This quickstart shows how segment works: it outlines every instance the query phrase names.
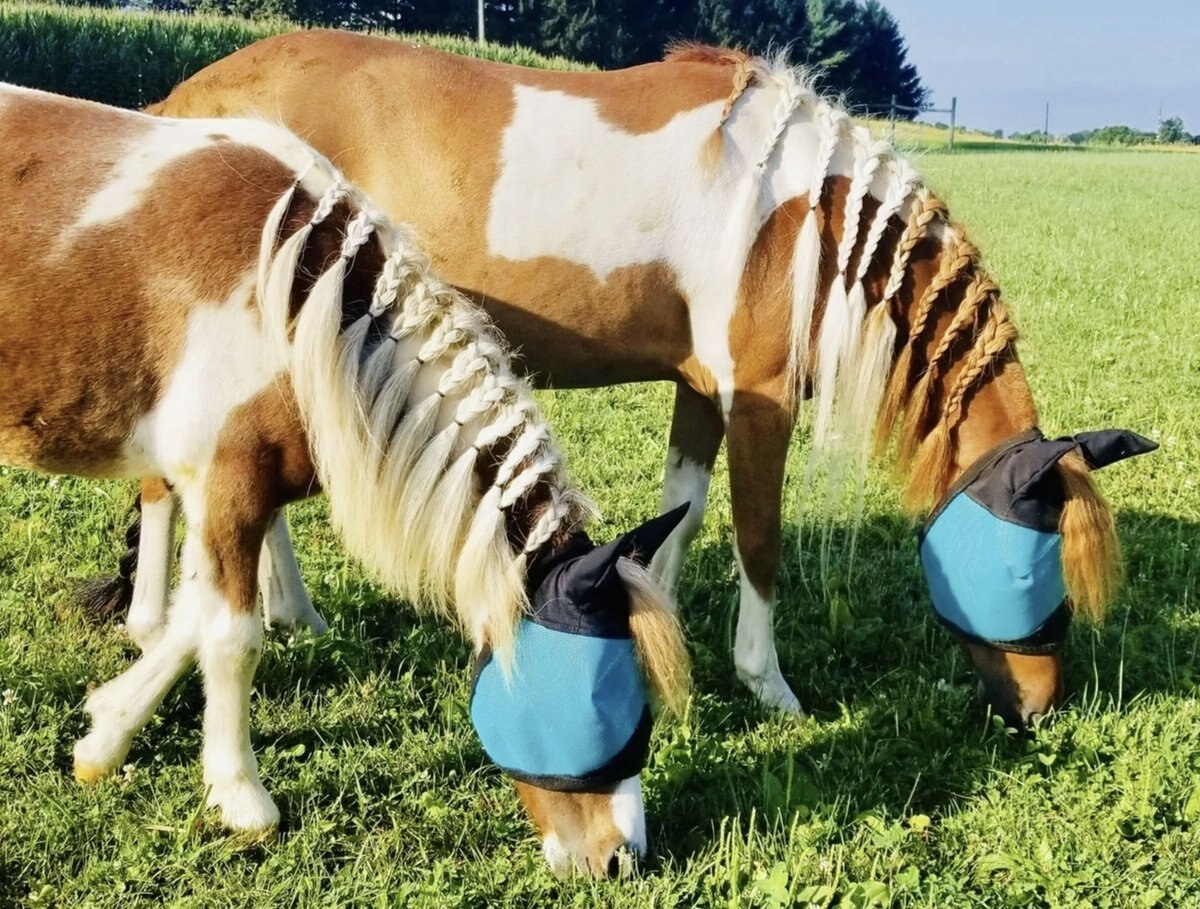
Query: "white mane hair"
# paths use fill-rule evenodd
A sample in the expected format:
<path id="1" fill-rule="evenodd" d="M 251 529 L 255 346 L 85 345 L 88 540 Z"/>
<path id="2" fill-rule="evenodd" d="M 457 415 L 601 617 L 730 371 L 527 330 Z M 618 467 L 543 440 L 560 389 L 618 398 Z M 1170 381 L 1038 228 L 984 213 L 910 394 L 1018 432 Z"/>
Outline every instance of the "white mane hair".
<path id="1" fill-rule="evenodd" d="M 785 151 L 791 129 L 810 130 L 805 174 L 789 175 L 788 183 L 803 186 L 807 208 L 794 245 L 787 383 L 796 405 L 811 380 L 813 403 L 813 459 L 808 472 L 810 482 L 820 466 L 830 472 L 827 504 L 831 504 L 848 471 L 861 478 L 875 438 L 875 431 L 892 367 L 897 329 L 890 310 L 903 282 L 913 247 L 934 228 L 935 217 L 917 217 L 931 197 L 910 164 L 897 156 L 889 143 L 874 139 L 867 129 L 855 126 L 847 112 L 817 92 L 804 68 L 788 65 L 783 53 L 770 58 L 750 57 L 741 62 L 719 131 L 737 104 L 766 103 L 755 99 L 761 92 L 774 95 L 773 121 L 745 181 L 743 216 L 745 242 L 737 250 L 743 269 L 765 217 L 759 202 L 765 192 L 769 166 L 790 167 L 796 160 Z M 820 298 L 822 255 L 820 212 L 828 178 L 840 174 L 851 180 L 844 204 L 844 229 L 837 243 L 835 276 L 823 302 Z M 887 285 L 882 297 L 868 312 L 866 281 L 871 266 L 883 255 L 890 256 Z M 900 217 L 907 225 L 895 242 L 883 243 L 891 219 Z M 863 215 L 868 193 L 880 203 L 868 221 Z M 814 345 L 813 326 L 818 311 L 822 315 Z M 856 247 L 862 250 L 851 269 Z"/>
<path id="2" fill-rule="evenodd" d="M 409 233 L 392 225 L 353 190 L 327 162 L 317 161 L 276 204 L 264 228 L 260 253 L 260 299 L 268 331 L 279 349 L 290 350 L 290 370 L 319 475 L 329 497 L 333 519 L 349 546 L 383 582 L 411 601 L 455 615 L 479 648 L 488 643 L 503 659 L 509 655 L 516 621 L 528 604 L 524 584 L 527 559 L 558 535 L 582 527 L 594 513 L 591 504 L 567 484 L 562 459 L 525 381 L 515 376 L 507 350 L 483 312 L 435 276 Z M 293 283 L 315 230 L 337 230 L 335 211 L 350 212 L 342 230 L 340 254 L 326 264 L 293 318 Z M 374 242 L 385 259 L 366 312 L 347 311 L 343 296 L 355 257 Z M 303 202 L 302 190 L 318 200 L 306 223 L 280 243 L 286 218 Z M 481 490 L 477 466 L 495 480 Z"/>

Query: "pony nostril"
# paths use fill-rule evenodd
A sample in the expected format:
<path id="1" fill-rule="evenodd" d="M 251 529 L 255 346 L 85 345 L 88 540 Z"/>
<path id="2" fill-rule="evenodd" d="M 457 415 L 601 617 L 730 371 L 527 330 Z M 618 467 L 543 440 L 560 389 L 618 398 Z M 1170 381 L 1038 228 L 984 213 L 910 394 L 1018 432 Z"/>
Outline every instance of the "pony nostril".
<path id="1" fill-rule="evenodd" d="M 614 850 L 609 857 L 606 864 L 596 872 L 599 877 L 613 880 L 626 877 L 634 871 L 636 856 L 634 849 L 627 844 L 623 844 Z"/>
<path id="2" fill-rule="evenodd" d="M 607 877 L 610 879 L 615 879 L 621 876 L 622 868 L 621 859 L 616 851 L 610 858 L 607 867 Z"/>

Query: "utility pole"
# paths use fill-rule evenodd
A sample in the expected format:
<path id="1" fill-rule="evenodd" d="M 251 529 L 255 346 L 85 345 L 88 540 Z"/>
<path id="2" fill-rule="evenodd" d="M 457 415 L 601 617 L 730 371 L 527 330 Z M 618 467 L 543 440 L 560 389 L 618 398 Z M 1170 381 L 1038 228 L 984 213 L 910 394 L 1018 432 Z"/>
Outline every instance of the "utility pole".
<path id="1" fill-rule="evenodd" d="M 481 44 L 485 42 L 485 29 L 484 18 L 485 0 L 478 0 L 477 12 L 478 22 L 478 42 Z"/>
<path id="2" fill-rule="evenodd" d="M 1044 144 L 1049 144 L 1049 133 L 1048 129 L 1049 125 L 1050 102 L 1046 102 L 1045 112 L 1044 139 Z"/>
<path id="3" fill-rule="evenodd" d="M 948 148 L 951 152 L 954 147 L 954 142 L 956 123 L 957 97 L 953 95 L 950 111 L 950 127 Z"/>

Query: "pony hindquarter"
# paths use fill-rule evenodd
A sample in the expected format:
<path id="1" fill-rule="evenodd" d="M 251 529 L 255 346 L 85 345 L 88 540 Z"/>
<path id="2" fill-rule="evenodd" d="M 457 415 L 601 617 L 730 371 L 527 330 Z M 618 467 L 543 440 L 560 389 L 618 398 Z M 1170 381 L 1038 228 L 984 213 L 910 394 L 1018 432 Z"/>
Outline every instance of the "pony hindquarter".
<path id="1" fill-rule="evenodd" d="M 93 728 L 75 747 L 75 773 L 84 781 L 115 771 L 173 683 L 197 662 L 205 685 L 203 765 L 209 800 L 233 829 L 259 831 L 277 824 L 279 811 L 259 780 L 249 732 L 249 698 L 264 631 L 255 604 L 264 542 L 271 557 L 270 584 L 279 565 L 294 563 L 280 509 L 321 486 L 329 493 L 333 517 L 352 548 L 384 582 L 410 600 L 442 611 L 511 670 L 514 636 L 527 608 L 526 576 L 530 566 L 579 541 L 591 506 L 566 480 L 562 461 L 526 384 L 513 374 L 507 352 L 484 315 L 433 275 L 409 236 L 393 228 L 320 157 L 288 132 L 257 121 L 167 121 L 0 85 L 0 167 L 22 175 L 9 201 L 16 228 L 0 237 L 0 363 L 0 462 L 50 472 L 113 477 L 158 476 L 167 483 L 143 509 L 153 532 L 168 541 L 159 560 L 142 566 L 165 587 L 176 495 L 187 527 L 180 584 L 163 621 L 157 621 L 157 599 L 143 601 L 133 624 L 144 654 L 125 673 L 93 692 L 85 704 Z M 535 803 L 548 854 L 605 877 L 619 849 L 644 850 L 644 818 L 636 776 L 589 795 L 522 792 L 525 803 Z M 612 549 L 605 582 L 625 606 L 625 622 L 648 686 L 666 704 L 679 707 L 687 687 L 686 654 L 669 599 L 625 551 Z M 299 582 L 280 573 L 279 588 Z"/>
<path id="2" fill-rule="evenodd" d="M 215 63 L 176 88 L 156 110 L 176 117 L 258 112 L 282 120 L 343 166 L 386 210 L 412 216 L 447 278 L 477 297 L 525 356 L 528 369 L 560 387 L 671 379 L 678 387 L 665 480 L 664 506 L 691 500 L 693 508 L 655 563 L 666 583 L 674 585 L 702 518 L 712 465 L 723 437 L 727 440 L 741 600 L 734 651 L 738 674 L 764 703 L 793 712 L 801 708 L 780 670 L 771 621 L 781 554 L 781 502 L 786 457 L 800 400 L 811 396 L 818 456 L 834 466 L 832 480 L 862 474 L 873 437 L 896 438 L 900 472 L 912 476 L 914 510 L 935 501 L 979 455 L 1036 424 L 1036 412 L 1013 347 L 1015 331 L 973 247 L 910 166 L 812 91 L 801 73 L 781 63 L 713 48 L 684 47 L 660 63 L 607 73 L 543 72 L 450 56 L 368 36 L 314 30 L 269 38 Z M 1063 516 L 1065 566 L 1078 606 L 1097 612 L 1106 584 L 1082 583 L 1082 576 L 1109 577 L 1116 558 L 1110 515 L 1078 462 L 1056 466 L 1069 502 Z M 968 642 L 977 667 L 1004 705 L 1026 716 L 1046 709 L 1059 685 L 1057 657 L 996 651 Z M 365 92 L 364 103 L 348 112 L 338 98 Z"/>

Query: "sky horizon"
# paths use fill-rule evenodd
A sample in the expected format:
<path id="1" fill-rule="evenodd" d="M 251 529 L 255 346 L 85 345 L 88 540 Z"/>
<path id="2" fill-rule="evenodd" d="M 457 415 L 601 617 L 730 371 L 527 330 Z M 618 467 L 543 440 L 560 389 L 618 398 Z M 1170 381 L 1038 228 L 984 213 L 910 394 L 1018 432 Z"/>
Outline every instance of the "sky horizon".
<path id="1" fill-rule="evenodd" d="M 1163 117 L 1180 116 L 1188 133 L 1200 133 L 1200 3 L 1195 0 L 1148 0 L 1138 5 L 1118 4 L 1110 0 L 1015 0 L 972 2 L 941 0 L 881 0 L 898 22 L 909 48 L 909 56 L 937 108 L 949 107 L 951 96 L 958 97 L 958 122 L 972 129 L 1028 132 L 1043 129 L 1046 102 L 1050 102 L 1050 133 L 1059 135 L 1111 125 L 1126 125 L 1142 131 L 1157 131 L 1160 105 Z M 925 114 L 921 120 L 948 120 L 948 115 Z"/>

